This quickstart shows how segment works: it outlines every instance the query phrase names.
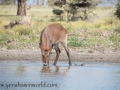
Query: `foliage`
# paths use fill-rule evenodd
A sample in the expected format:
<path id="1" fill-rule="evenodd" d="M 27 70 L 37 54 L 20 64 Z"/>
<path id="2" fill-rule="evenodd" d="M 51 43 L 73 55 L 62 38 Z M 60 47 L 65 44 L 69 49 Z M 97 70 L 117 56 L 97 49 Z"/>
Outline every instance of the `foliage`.
<path id="1" fill-rule="evenodd" d="M 57 9 L 53 9 L 53 13 L 57 15 L 61 15 L 63 12 L 63 10 Z"/>
<path id="2" fill-rule="evenodd" d="M 63 10 L 59 9 L 53 9 L 53 14 L 57 15 L 56 16 L 55 18 L 57 19 L 58 17 L 60 22 L 61 21 L 63 20 L 63 16 L 61 15 L 65 12 Z M 55 19 L 54 18 L 54 20 L 55 20 Z"/>
<path id="3" fill-rule="evenodd" d="M 120 0 L 118 0 L 117 5 L 117 9 L 115 13 L 115 14 L 120 20 Z"/>
<path id="4" fill-rule="evenodd" d="M 48 4 L 52 6 L 55 6 L 62 7 L 67 14 L 66 17 L 66 21 L 76 21 L 77 20 L 76 17 L 79 18 L 81 18 L 85 20 L 88 19 L 89 14 L 91 14 L 93 10 L 94 8 L 95 10 L 95 8 L 98 4 L 98 2 L 99 4 L 101 0 L 52 0 L 54 1 L 48 0 Z M 78 12 L 82 12 L 81 13 L 79 16 Z"/>

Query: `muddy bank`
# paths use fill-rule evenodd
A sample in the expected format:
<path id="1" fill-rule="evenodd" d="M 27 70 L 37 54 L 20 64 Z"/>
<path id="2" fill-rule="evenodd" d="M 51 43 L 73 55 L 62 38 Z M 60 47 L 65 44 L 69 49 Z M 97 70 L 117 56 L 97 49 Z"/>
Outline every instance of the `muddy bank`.
<path id="1" fill-rule="evenodd" d="M 115 62 L 120 62 L 120 54 L 119 52 L 115 53 L 98 53 L 100 52 L 96 53 L 88 53 L 80 51 L 70 50 L 71 60 L 72 61 L 88 62 L 113 62 L 117 63 Z M 0 60 L 41 60 L 41 52 L 38 48 L 37 50 L 0 50 Z M 66 54 L 65 51 L 62 51 L 59 58 L 59 61 L 67 61 L 68 59 Z M 56 55 L 55 56 L 55 52 L 53 49 L 51 56 L 50 55 L 50 60 L 54 60 Z"/>

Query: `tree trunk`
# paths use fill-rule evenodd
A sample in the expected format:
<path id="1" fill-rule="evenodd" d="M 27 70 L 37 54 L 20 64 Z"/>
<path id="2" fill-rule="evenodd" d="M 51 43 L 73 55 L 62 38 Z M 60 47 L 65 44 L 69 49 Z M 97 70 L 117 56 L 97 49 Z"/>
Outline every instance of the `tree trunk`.
<path id="1" fill-rule="evenodd" d="M 26 0 L 18 0 L 18 4 L 17 13 L 18 16 L 26 16 Z"/>

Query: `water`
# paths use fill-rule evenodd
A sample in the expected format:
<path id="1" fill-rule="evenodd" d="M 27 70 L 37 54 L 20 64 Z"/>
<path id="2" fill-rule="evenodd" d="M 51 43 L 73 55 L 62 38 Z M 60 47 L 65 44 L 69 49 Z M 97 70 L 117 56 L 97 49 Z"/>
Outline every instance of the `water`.
<path id="1" fill-rule="evenodd" d="M 73 62 L 73 64 L 70 68 L 68 65 L 68 62 L 58 62 L 57 66 L 52 66 L 51 63 L 53 63 L 54 62 L 50 62 L 50 65 L 49 67 L 43 67 L 42 63 L 40 61 L 34 60 L 19 60 L 21 61 L 14 60 L 2 61 L 1 59 L 0 64 L 0 90 L 120 90 L 120 63 L 84 63 L 84 66 L 80 66 L 81 64 L 81 62 Z"/>

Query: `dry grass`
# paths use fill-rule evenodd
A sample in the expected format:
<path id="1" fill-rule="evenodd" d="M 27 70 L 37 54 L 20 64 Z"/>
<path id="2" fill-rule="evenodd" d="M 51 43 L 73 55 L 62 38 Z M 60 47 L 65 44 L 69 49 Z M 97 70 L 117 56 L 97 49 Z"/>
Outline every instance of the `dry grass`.
<path id="1" fill-rule="evenodd" d="M 116 18 L 113 14 L 114 13 L 113 10 L 114 8 L 111 9 L 110 7 L 105 9 L 103 9 L 99 7 L 99 8 L 94 11 L 95 15 L 90 17 L 90 19 L 86 21 L 67 22 L 61 22 L 55 21 L 62 24 L 68 31 L 68 45 L 71 47 L 76 47 L 89 48 L 99 50 L 101 51 L 107 48 L 109 48 L 113 50 L 119 49 L 120 47 L 120 20 Z M 16 16 L 16 6 L 0 6 L 0 48 L 15 49 L 34 49 L 38 48 L 39 36 L 43 28 L 47 25 L 54 22 L 51 22 L 51 18 L 53 17 L 52 10 L 52 8 L 48 7 L 41 7 L 35 6 L 37 7 L 33 7 L 28 11 L 27 12 L 28 16 L 31 16 L 31 25 L 16 25 L 15 27 L 11 28 L 5 30 L 3 27 L 11 21 L 16 20 L 21 20 L 24 18 Z"/>

